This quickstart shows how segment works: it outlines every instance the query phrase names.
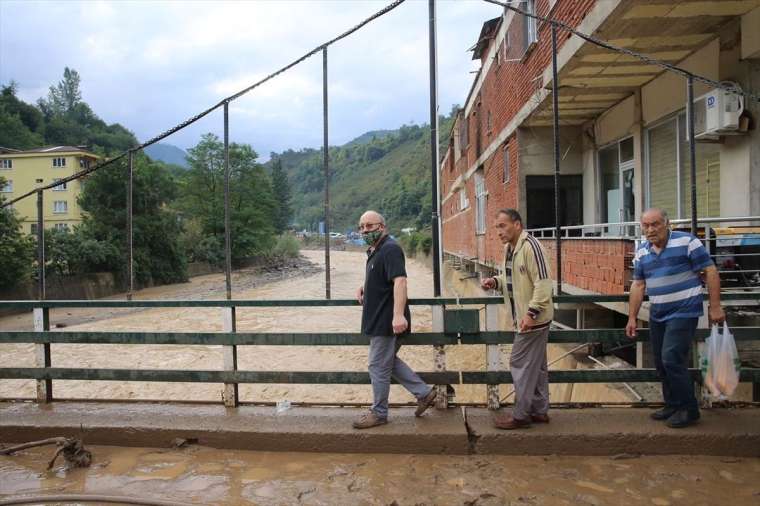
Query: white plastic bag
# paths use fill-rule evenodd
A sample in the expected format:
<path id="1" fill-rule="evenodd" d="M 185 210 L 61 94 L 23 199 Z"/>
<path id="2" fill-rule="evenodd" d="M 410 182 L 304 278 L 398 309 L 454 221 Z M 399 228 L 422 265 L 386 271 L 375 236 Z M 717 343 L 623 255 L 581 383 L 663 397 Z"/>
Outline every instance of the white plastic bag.
<path id="1" fill-rule="evenodd" d="M 706 388 L 713 400 L 725 400 L 733 394 L 739 382 L 740 368 L 740 362 L 734 339 L 725 321 L 721 332 L 718 325 L 713 325 L 710 337 L 705 341 L 704 352 L 700 361 L 700 367 Z"/>

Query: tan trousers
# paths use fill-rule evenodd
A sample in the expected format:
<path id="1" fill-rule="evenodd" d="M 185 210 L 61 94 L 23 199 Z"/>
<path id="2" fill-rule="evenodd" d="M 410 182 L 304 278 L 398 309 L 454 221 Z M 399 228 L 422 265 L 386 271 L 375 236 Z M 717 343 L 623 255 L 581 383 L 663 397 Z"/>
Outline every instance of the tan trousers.
<path id="1" fill-rule="evenodd" d="M 515 404 L 512 417 L 521 420 L 529 420 L 531 414 L 547 414 L 549 407 L 549 390 L 548 385 L 547 346 L 549 327 L 531 332 L 516 334 L 510 358 L 510 366 L 515 394 Z"/>

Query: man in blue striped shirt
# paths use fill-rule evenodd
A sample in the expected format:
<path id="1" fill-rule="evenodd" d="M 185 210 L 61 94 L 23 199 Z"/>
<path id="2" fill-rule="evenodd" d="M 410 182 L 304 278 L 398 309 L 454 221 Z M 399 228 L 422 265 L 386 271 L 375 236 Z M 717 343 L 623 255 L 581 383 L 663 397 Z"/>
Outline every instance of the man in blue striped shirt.
<path id="1" fill-rule="evenodd" d="M 636 319 L 646 290 L 651 304 L 650 309 L 649 330 L 655 365 L 662 382 L 662 390 L 665 407 L 651 414 L 654 420 L 667 420 L 667 425 L 674 428 L 685 427 L 694 423 L 699 419 L 699 409 L 688 367 L 690 346 L 694 336 L 698 320 L 703 314 L 701 273 L 704 273 L 709 295 L 709 318 L 711 322 L 720 323 L 726 318 L 720 302 L 720 280 L 718 271 L 700 240 L 685 232 L 671 231 L 667 215 L 662 209 L 649 209 L 641 215 L 641 229 L 647 240 L 637 249 L 634 260 L 633 282 L 630 290 L 629 305 L 629 318 L 626 328 L 626 334 L 633 339 L 636 335 Z"/>

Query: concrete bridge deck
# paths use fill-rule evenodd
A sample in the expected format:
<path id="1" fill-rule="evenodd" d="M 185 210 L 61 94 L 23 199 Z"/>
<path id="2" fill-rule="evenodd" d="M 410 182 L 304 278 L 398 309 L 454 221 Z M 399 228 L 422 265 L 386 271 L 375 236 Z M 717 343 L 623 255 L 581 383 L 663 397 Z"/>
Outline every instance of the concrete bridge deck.
<path id="1" fill-rule="evenodd" d="M 175 438 L 196 439 L 200 445 L 222 449 L 356 453 L 482 454 L 525 455 L 599 455 L 636 454 L 653 455 L 684 454 L 699 455 L 760 456 L 760 407 L 704 409 L 701 423 L 678 431 L 648 418 L 651 409 L 614 407 L 552 410 L 552 423 L 535 425 L 528 430 L 504 431 L 491 427 L 491 412 L 480 408 L 451 408 L 445 411 L 432 410 L 420 418 L 414 418 L 412 408 L 393 408 L 389 425 L 358 432 L 351 427 L 351 421 L 362 412 L 359 408 L 294 407 L 278 415 L 273 407 L 243 406 L 236 408 L 199 404 L 60 401 L 46 405 L 29 402 L 0 402 L 0 444 L 18 443 L 55 436 L 83 437 L 86 444 L 143 447 L 169 447 Z"/>

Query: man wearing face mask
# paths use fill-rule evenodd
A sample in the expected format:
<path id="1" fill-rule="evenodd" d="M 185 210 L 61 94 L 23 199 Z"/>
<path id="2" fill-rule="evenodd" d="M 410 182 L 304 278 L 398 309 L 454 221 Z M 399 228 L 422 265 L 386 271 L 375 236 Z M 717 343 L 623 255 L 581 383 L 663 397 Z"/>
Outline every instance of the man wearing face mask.
<path id="1" fill-rule="evenodd" d="M 388 234 L 384 218 L 376 211 L 367 211 L 360 218 L 359 229 L 365 242 L 368 246 L 364 285 L 357 289 L 356 298 L 363 307 L 362 316 L 362 333 L 370 337 L 370 345 L 368 366 L 373 392 L 373 404 L 369 411 L 353 422 L 353 428 L 364 429 L 386 424 L 388 415 L 388 401 L 391 376 L 417 398 L 416 416 L 420 416 L 436 401 L 436 390 L 425 384 L 415 372 L 396 355 L 399 349 L 398 337 L 409 332 L 411 325 L 410 313 L 407 301 L 407 278 L 403 250 Z"/>

